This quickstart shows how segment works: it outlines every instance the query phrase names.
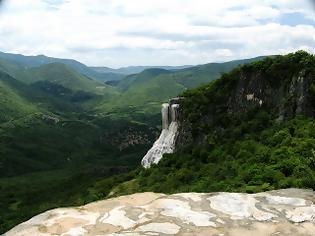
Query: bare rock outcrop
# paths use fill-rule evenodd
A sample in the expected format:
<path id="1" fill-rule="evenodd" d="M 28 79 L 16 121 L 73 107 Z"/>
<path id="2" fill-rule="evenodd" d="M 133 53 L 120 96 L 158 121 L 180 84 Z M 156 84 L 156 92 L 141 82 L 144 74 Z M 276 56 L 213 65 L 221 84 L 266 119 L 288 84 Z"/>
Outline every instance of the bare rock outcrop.
<path id="1" fill-rule="evenodd" d="M 231 193 L 187 193 L 168 195 L 152 193 L 142 193 L 110 199 L 89 204 L 81 207 L 65 208 L 51 210 L 34 217 L 28 221 L 17 226 L 5 234 L 5 236 L 50 236 L 54 235 L 71 236 L 87 236 L 91 235 L 106 236 L 175 235 L 191 236 L 195 235 L 218 236 L 247 236 L 251 235 L 264 236 L 284 236 L 315 235 L 315 193 L 309 190 L 287 189 L 255 194 Z"/>

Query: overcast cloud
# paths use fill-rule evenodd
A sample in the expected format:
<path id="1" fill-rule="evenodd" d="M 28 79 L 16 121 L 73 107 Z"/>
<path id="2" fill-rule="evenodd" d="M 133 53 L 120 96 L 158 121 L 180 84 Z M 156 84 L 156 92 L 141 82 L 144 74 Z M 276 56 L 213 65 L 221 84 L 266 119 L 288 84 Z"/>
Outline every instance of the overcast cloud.
<path id="1" fill-rule="evenodd" d="M 89 65 L 117 67 L 132 65 L 171 65 L 200 64 L 216 61 L 221 61 L 273 54 L 282 54 L 302 49 L 315 53 L 315 11 L 312 0 L 186 0 L 5 0 L 0 10 L 0 51 L 33 55 L 43 54 L 49 56 L 65 58 L 73 58 Z"/>

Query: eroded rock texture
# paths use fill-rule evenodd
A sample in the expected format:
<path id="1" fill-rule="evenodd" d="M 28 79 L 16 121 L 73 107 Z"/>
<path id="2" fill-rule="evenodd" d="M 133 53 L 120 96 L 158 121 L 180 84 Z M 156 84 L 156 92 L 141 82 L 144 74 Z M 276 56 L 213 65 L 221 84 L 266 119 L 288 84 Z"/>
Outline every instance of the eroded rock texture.
<path id="1" fill-rule="evenodd" d="M 315 193 L 308 190 L 288 189 L 251 195 L 236 193 L 188 193 L 169 195 L 150 193 L 141 193 L 97 202 L 80 207 L 57 209 L 45 212 L 17 226 L 4 236 L 31 236 L 35 235 L 42 236 L 58 235 L 67 236 L 93 235 L 102 236 L 121 236 L 160 235 L 181 235 L 185 236 L 194 235 L 217 236 L 262 236 L 315 235 Z"/>

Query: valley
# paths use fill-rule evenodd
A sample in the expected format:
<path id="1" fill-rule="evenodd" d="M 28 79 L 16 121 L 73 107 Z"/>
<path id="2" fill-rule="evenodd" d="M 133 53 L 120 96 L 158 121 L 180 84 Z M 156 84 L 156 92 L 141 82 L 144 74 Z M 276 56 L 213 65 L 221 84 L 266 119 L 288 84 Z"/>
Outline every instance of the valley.
<path id="1" fill-rule="evenodd" d="M 0 53 L 0 91 L 1 95 L 0 106 L 1 111 L 0 120 L 0 190 L 1 208 L 0 232 L 4 232 L 10 228 L 34 215 L 51 208 L 70 205 L 79 205 L 106 197 L 115 186 L 126 181 L 130 181 L 138 171 L 141 160 L 159 134 L 160 124 L 160 104 L 188 89 L 218 78 L 220 74 L 246 62 L 259 60 L 260 58 L 182 68 L 138 68 L 139 74 L 126 74 L 113 84 L 108 82 L 113 78 L 105 78 L 103 73 L 72 60 L 50 58 L 43 56 L 28 57 L 20 55 Z"/>
<path id="2" fill-rule="evenodd" d="M 303 51 L 299 51 L 285 56 L 276 56 L 186 68 L 176 71 L 154 68 L 132 75 L 128 75 L 114 84 L 102 83 L 77 72 L 66 65 L 53 63 L 25 70 L 18 66 L 8 74 L 9 68 L 1 72 L 1 108 L 0 141 L 1 153 L 0 165 L 1 233 L 37 214 L 56 207 L 82 205 L 93 201 L 141 192 L 155 192 L 172 194 L 186 192 L 215 192 L 219 191 L 252 193 L 287 188 L 303 188 L 314 189 L 315 178 L 314 165 L 314 87 L 315 63 L 314 56 Z M 170 100 L 163 116 L 163 132 L 145 162 L 146 170 L 139 164 L 158 136 L 161 128 L 160 108 L 162 103 L 177 95 L 182 96 L 175 109 L 174 100 Z M 164 132 L 170 132 L 171 141 L 166 143 Z M 168 131 L 175 122 L 176 130 Z"/>

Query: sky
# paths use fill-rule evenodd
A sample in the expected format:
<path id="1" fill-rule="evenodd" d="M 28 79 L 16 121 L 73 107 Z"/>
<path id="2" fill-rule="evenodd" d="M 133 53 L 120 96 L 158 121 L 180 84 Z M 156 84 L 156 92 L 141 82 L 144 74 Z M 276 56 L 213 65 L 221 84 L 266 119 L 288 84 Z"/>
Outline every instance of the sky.
<path id="1" fill-rule="evenodd" d="M 4 0 L 0 1 L 0 51 L 28 55 L 45 55 L 53 57 L 75 59 L 91 66 L 106 66 L 115 68 L 127 66 L 142 65 L 192 65 L 226 61 L 263 55 L 284 54 L 302 49 L 315 54 L 315 1 L 311 0 Z"/>

